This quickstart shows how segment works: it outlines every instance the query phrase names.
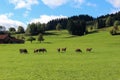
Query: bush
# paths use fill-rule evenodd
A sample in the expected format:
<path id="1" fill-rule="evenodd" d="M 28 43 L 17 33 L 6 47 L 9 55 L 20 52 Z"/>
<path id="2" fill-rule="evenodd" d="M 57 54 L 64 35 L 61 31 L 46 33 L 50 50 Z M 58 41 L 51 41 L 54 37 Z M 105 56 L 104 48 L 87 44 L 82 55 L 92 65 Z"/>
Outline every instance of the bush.
<path id="1" fill-rule="evenodd" d="M 117 34 L 116 30 L 112 29 L 110 32 L 111 35 L 116 35 Z"/>

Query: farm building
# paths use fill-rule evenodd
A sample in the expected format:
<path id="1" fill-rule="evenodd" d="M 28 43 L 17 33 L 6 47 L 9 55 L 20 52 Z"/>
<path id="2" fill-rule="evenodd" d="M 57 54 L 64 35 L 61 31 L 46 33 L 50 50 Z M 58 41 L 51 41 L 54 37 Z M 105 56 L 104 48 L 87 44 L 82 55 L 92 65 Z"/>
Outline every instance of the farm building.
<path id="1" fill-rule="evenodd" d="M 0 44 L 15 43 L 24 43 L 24 40 L 18 39 L 17 39 L 14 37 L 12 37 L 8 34 L 0 34 Z"/>

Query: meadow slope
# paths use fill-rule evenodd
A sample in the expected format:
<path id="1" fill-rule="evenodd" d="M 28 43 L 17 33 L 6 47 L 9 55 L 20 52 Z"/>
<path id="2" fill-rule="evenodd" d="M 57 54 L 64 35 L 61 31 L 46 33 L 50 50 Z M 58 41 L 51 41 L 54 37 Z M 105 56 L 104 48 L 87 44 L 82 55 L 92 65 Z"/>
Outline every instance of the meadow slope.
<path id="1" fill-rule="evenodd" d="M 0 80 L 120 80 L 120 36 L 111 36 L 108 32 L 104 31 L 100 31 L 96 33 L 80 37 L 81 36 L 73 36 L 69 35 L 66 31 L 62 31 L 58 32 L 54 31 L 50 31 L 49 34 L 44 36 L 45 40 L 44 42 L 40 43 L 36 41 L 32 42 L 34 43 L 27 42 L 24 44 L 0 44 Z M 33 51 L 36 48 L 46 48 L 48 52 L 44 54 L 34 54 Z M 29 53 L 30 54 L 20 54 L 19 51 L 20 48 L 24 48 L 28 49 Z M 66 46 L 67 50 L 65 53 L 58 53 L 56 49 L 61 48 Z M 76 53 L 74 49 L 78 48 L 82 49 L 83 53 Z M 86 52 L 85 49 L 91 47 L 89 48 L 93 48 L 92 52 Z"/>

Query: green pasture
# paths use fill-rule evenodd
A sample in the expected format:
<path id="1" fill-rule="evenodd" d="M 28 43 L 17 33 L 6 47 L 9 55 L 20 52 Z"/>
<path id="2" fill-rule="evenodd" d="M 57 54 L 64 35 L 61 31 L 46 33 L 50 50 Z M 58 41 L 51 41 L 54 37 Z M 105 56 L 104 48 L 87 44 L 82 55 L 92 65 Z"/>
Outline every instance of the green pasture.
<path id="1" fill-rule="evenodd" d="M 84 36 L 73 36 L 68 34 L 67 31 L 58 31 L 60 32 L 54 31 L 49 31 L 46 36 L 44 34 L 45 41 L 41 43 L 37 41 L 33 41 L 33 43 L 28 42 L 28 41 L 24 44 L 0 44 L 0 80 L 120 80 L 120 37 L 119 35 L 115 36 L 111 36 L 108 31 L 100 31 L 93 34 L 89 34 Z M 47 49 L 47 53 L 41 53 L 37 54 L 33 53 L 34 48 L 45 48 Z M 27 49 L 29 53 L 27 54 L 20 54 L 19 51 L 20 48 L 25 48 Z M 57 48 L 63 48 L 66 47 L 67 51 L 63 53 L 59 53 L 57 52 Z M 82 53 L 77 53 L 76 54 L 75 49 L 80 48 L 82 51 Z M 93 48 L 92 52 L 86 52 L 85 48 Z"/>

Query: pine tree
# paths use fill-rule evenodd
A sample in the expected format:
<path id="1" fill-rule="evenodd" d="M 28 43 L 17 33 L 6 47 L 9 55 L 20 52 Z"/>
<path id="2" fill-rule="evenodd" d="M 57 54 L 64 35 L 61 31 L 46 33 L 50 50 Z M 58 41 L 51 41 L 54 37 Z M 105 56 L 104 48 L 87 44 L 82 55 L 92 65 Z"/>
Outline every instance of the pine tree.
<path id="1" fill-rule="evenodd" d="M 74 22 L 72 20 L 68 20 L 67 27 L 68 32 L 73 35 L 74 33 L 75 27 L 74 26 Z"/>

